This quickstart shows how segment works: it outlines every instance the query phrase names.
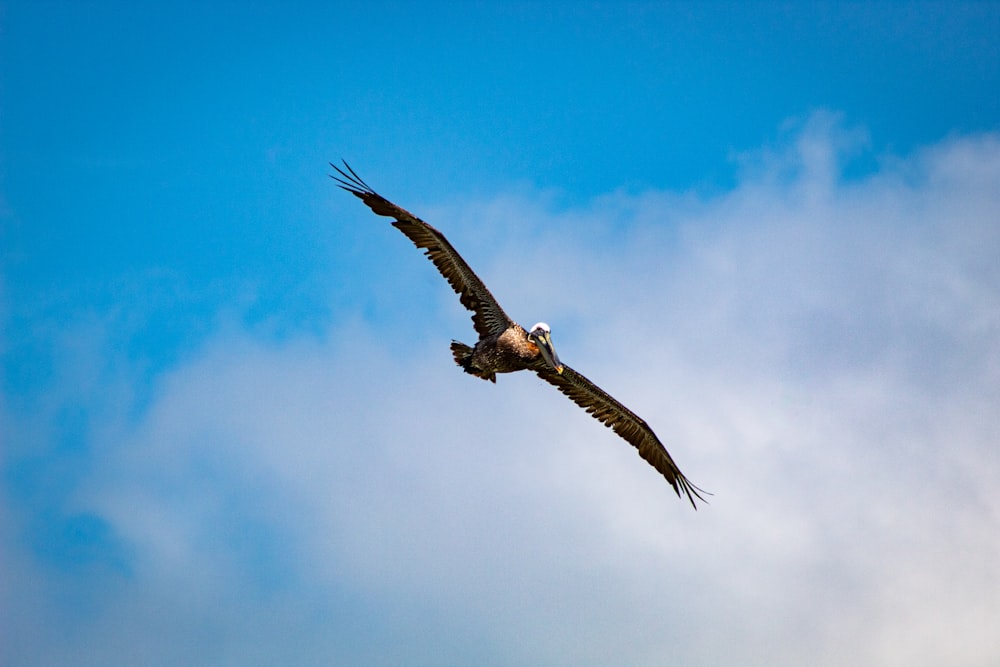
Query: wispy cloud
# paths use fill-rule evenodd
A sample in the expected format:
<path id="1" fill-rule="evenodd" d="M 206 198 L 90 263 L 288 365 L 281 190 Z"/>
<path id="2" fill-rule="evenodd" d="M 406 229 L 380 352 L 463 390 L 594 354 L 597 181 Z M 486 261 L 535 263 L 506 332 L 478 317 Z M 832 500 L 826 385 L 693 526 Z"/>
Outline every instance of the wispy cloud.
<path id="1" fill-rule="evenodd" d="M 865 150 L 864 132 L 846 131 L 830 116 L 820 115 L 789 131 L 784 143 L 747 157 L 745 175 L 732 191 L 710 195 L 614 191 L 582 208 L 557 208 L 547 196 L 527 193 L 418 211 L 457 241 L 474 224 L 506 231 L 474 248 L 475 265 L 512 316 L 549 321 L 562 357 L 647 418 L 690 478 L 715 493 L 710 506 L 693 513 L 620 439 L 531 376 L 502 377 L 496 387 L 461 374 L 450 362 L 448 338 L 472 339 L 471 328 L 440 280 L 441 308 L 427 314 L 438 337 L 408 340 L 370 323 L 342 320 L 320 335 L 271 340 L 229 325 L 157 380 L 142 410 L 135 410 L 128 363 L 111 364 L 113 392 L 100 392 L 113 350 L 101 344 L 99 320 L 61 368 L 62 402 L 4 421 L 5 459 L 5 663 L 22 664 L 37 655 L 56 663 L 378 663 L 843 665 L 987 665 L 1000 658 L 1000 468 L 994 447 L 1000 439 L 1000 224 L 1000 139 L 992 135 L 956 137 L 908 156 L 875 156 L 878 168 L 845 180 L 842 165 Z M 62 457 L 47 420 L 70 409 L 82 381 L 92 388 L 78 427 L 88 445 L 72 452 L 75 468 L 52 479 L 66 484 L 46 506 L 14 478 L 25 459 L 49 457 L 31 470 L 50 475 Z M 69 533 L 91 527 L 89 559 L 42 558 L 31 531 L 54 516 Z M 37 451 L 22 443 L 40 428 Z"/>

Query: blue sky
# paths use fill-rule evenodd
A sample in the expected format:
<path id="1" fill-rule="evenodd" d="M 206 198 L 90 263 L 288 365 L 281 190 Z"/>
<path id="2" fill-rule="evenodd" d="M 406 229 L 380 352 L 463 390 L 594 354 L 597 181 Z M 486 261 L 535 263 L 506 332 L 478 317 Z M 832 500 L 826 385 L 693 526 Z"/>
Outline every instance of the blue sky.
<path id="1" fill-rule="evenodd" d="M 1000 269 L 1000 3 L 309 3 L 205 4 L 0 2 L 0 663 L 86 664 L 993 665 L 1000 659 L 1000 462 Z M 448 341 L 473 341 L 468 317 L 434 269 L 399 233 L 329 181 L 327 162 L 345 158 L 380 192 L 443 230 L 516 320 L 550 322 L 559 355 L 646 418 L 693 482 L 715 493 L 709 506 L 693 513 L 624 443 L 537 379 L 513 375 L 487 386 L 453 367 Z"/>

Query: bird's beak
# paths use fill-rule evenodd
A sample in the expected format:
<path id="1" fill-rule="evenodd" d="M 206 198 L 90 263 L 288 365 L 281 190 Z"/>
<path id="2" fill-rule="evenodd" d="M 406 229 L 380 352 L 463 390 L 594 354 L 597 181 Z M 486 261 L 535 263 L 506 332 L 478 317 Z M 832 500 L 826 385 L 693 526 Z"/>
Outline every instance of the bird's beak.
<path id="1" fill-rule="evenodd" d="M 564 367 L 561 363 L 555 350 L 548 332 L 541 333 L 541 335 L 535 336 L 537 344 L 544 360 L 558 373 L 562 374 Z"/>

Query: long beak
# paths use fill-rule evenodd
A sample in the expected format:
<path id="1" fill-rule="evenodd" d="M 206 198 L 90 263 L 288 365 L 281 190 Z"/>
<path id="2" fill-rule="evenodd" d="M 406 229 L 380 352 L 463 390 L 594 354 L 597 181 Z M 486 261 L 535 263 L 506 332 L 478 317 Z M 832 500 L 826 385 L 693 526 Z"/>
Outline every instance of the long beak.
<path id="1" fill-rule="evenodd" d="M 561 363 L 551 341 L 549 333 L 545 332 L 540 336 L 536 336 L 539 349 L 545 361 L 561 375 L 565 367 Z"/>

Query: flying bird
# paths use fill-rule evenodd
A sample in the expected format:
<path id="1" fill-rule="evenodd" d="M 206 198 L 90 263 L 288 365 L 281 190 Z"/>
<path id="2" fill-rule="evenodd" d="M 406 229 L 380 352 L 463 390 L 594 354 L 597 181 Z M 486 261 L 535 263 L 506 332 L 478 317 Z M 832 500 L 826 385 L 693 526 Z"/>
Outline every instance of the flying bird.
<path id="1" fill-rule="evenodd" d="M 479 339 L 474 347 L 452 340 L 451 349 L 456 363 L 468 374 L 496 383 L 496 374 L 525 370 L 532 370 L 636 448 L 639 454 L 667 480 L 679 497 L 683 493 L 697 510 L 696 499 L 705 502 L 700 493 L 705 493 L 683 475 L 663 445 L 645 421 L 581 374 L 561 362 L 553 346 L 550 327 L 541 321 L 527 331 L 507 315 L 484 284 L 440 231 L 378 194 L 360 178 L 345 161 L 346 171 L 331 163 L 338 175 L 330 174 L 340 187 L 359 198 L 377 215 L 393 218 L 392 224 L 424 252 L 459 296 L 460 303 L 473 313 L 472 320 Z"/>

